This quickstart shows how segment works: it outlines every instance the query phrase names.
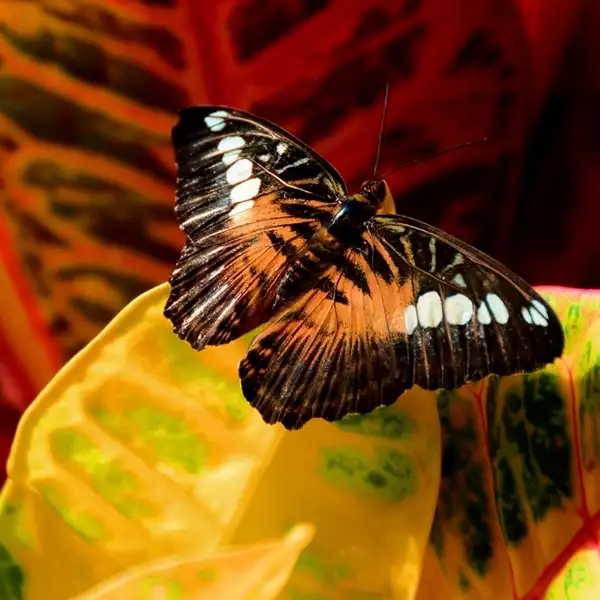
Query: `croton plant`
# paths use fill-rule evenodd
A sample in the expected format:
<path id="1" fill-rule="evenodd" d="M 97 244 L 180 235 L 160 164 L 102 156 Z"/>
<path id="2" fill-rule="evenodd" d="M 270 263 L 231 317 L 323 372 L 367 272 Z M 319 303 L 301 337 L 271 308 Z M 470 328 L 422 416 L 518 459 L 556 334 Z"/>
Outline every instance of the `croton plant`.
<path id="1" fill-rule="evenodd" d="M 246 339 L 198 353 L 176 337 L 162 313 L 169 286 L 162 285 L 134 300 L 99 336 L 65 366 L 31 406 L 20 423 L 8 465 L 8 480 L 1 497 L 0 541 L 1 545 L 0 596 L 9 600 L 75 599 L 80 600 L 251 600 L 396 600 L 597 599 L 600 595 L 600 557 L 598 541 L 600 430 L 600 293 L 549 287 L 541 291 L 563 320 L 567 343 L 564 357 L 540 372 L 498 379 L 437 394 L 414 389 L 400 397 L 395 405 L 331 424 L 317 419 L 294 433 L 265 423 L 240 395 L 236 366 L 248 343 Z"/>
<path id="2" fill-rule="evenodd" d="M 386 80 L 392 91 L 382 153 L 382 171 L 436 149 L 489 135 L 490 143 L 397 173 L 390 184 L 406 210 L 492 253 L 532 281 L 597 287 L 598 128 L 600 4 L 595 0 L 362 0 L 214 0 L 39 0 L 0 4 L 0 472 L 12 443 L 0 514 L 0 600 L 126 599 L 177 600 L 184 598 L 318 600 L 599 598 L 600 558 L 597 539 L 600 384 L 600 293 L 560 288 L 544 289 L 563 321 L 568 342 L 564 358 L 537 374 L 487 382 L 442 396 L 412 390 L 390 408 L 334 425 L 315 420 L 297 434 L 266 426 L 241 398 L 236 375 L 247 340 L 196 354 L 175 337 L 161 314 L 167 291 L 163 286 L 137 298 L 104 329 L 125 304 L 167 278 L 183 242 L 172 215 L 174 176 L 169 130 L 181 105 L 226 103 L 261 114 L 299 135 L 337 165 L 354 187 L 371 171 Z M 22 419 L 14 444 L 12 438 L 20 412 L 46 386 Z"/>

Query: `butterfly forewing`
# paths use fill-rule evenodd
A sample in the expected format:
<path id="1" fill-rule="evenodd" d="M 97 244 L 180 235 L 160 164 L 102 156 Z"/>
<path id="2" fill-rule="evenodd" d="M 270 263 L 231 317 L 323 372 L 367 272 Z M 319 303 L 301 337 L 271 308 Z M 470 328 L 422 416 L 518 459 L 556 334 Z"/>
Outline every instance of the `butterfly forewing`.
<path id="1" fill-rule="evenodd" d="M 249 219 L 253 218 L 251 208 L 263 202 L 272 207 L 274 217 L 286 214 L 286 208 L 296 216 L 310 214 L 309 205 L 318 217 L 322 203 L 336 202 L 346 193 L 341 176 L 320 156 L 290 134 L 261 118 L 226 107 L 213 106 L 209 107 L 191 107 L 181 111 L 179 123 L 173 128 L 172 137 L 178 169 L 178 177 L 175 212 L 182 229 L 194 242 L 210 233 L 226 227 L 232 213 L 249 212 Z M 280 210 L 275 210 L 277 202 L 281 202 Z M 297 203 L 307 207 L 304 213 Z"/>
<path id="2" fill-rule="evenodd" d="M 328 222 L 345 190 L 341 177 L 324 159 L 291 135 L 263 119 L 224 106 L 184 108 L 172 134 L 177 166 L 177 187 L 175 213 L 188 240 L 171 279 L 171 292 L 165 311 L 179 335 L 199 350 L 208 344 L 222 344 L 240 336 L 266 321 L 272 314 L 272 299 L 279 280 L 296 254 L 305 250 L 307 242 L 322 224 Z"/>
<path id="3" fill-rule="evenodd" d="M 535 370 L 553 361 L 562 354 L 564 343 L 562 327 L 553 310 L 539 294 L 522 279 L 492 258 L 442 231 L 411 218 L 392 215 L 382 215 L 374 218 L 370 226 L 378 247 L 408 275 L 413 289 L 413 302 L 407 306 L 398 305 L 397 310 L 402 313 L 407 327 L 408 343 L 421 359 L 416 361 L 415 383 L 429 389 L 457 387 L 466 381 L 477 380 L 488 374 L 506 375 L 518 372 Z"/>

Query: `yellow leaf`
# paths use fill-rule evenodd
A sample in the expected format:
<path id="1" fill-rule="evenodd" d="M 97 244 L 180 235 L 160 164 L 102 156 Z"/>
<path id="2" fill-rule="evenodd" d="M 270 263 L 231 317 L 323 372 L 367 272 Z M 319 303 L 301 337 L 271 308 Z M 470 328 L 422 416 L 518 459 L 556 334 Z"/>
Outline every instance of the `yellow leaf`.
<path id="1" fill-rule="evenodd" d="M 283 540 L 210 556 L 187 556 L 163 559 L 153 563 L 134 567 L 72 600 L 274 600 L 285 584 L 299 554 L 310 541 L 315 529 L 308 525 L 296 526 Z"/>
<path id="2" fill-rule="evenodd" d="M 356 600 L 413 599 L 417 588 L 439 486 L 440 436 L 435 395 L 416 389 L 404 395 L 395 405 L 363 417 L 350 417 L 335 425 L 317 419 L 296 433 L 266 425 L 240 394 L 236 367 L 248 344 L 245 340 L 197 353 L 174 335 L 162 312 L 168 289 L 166 284 L 138 298 L 56 376 L 26 413 L 20 425 L 8 466 L 9 480 L 3 491 L 0 536 L 8 569 L 0 580 L 13 587 L 10 598 L 32 600 L 66 600 L 138 565 L 180 556 L 214 555 L 231 545 L 252 545 L 281 536 L 298 522 L 313 523 L 316 532 L 279 597 L 285 600 Z"/>
<path id="3" fill-rule="evenodd" d="M 555 578 L 544 596 L 544 600 L 597 600 L 600 596 L 600 555 L 597 547 L 595 548 L 581 550 L 575 553 Z"/>

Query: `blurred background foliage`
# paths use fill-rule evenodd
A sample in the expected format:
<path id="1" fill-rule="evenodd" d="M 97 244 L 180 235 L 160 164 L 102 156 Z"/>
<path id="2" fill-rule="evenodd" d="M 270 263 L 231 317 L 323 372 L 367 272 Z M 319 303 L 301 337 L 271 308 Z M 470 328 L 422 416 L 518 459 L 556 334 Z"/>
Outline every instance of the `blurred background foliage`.
<path id="1" fill-rule="evenodd" d="M 323 153 L 355 187 L 372 173 L 385 84 L 391 84 L 391 103 L 383 142 L 381 171 L 459 142 L 488 137 L 488 142 L 396 173 L 390 181 L 399 209 L 439 225 L 494 254 L 535 284 L 600 287 L 597 197 L 600 193 L 600 51 L 600 4 L 594 0 L 557 0 L 550 9 L 543 0 L 366 0 L 358 4 L 341 0 L 222 0 L 209 3 L 180 0 L 0 0 L 0 425 L 0 454 L 7 452 L 19 415 L 63 363 L 86 344 L 132 298 L 167 278 L 183 241 L 172 216 L 174 173 L 169 134 L 177 108 L 192 103 L 225 103 L 256 112 L 283 125 Z"/>
<path id="2" fill-rule="evenodd" d="M 89 342 L 131 299 L 168 278 L 183 241 L 172 216 L 174 168 L 169 135 L 178 108 L 193 103 L 223 103 L 249 110 L 276 121 L 312 145 L 339 168 L 351 188 L 372 175 L 385 83 L 391 84 L 391 99 L 383 143 L 380 173 L 420 156 L 465 141 L 488 137 L 486 144 L 458 151 L 394 174 L 390 181 L 399 209 L 445 228 L 504 261 L 532 283 L 600 288 L 598 223 L 600 187 L 600 2 L 591 0 L 511 0 L 347 0 L 76 0 L 0 0 L 0 464 L 2 469 L 20 414 L 65 362 Z"/>
<path id="3" fill-rule="evenodd" d="M 310 143 L 337 165 L 353 187 L 371 174 L 385 82 L 392 86 L 390 108 L 383 144 L 381 172 L 419 156 L 463 141 L 488 137 L 489 142 L 396 173 L 391 181 L 399 209 L 447 228 L 505 261 L 535 284 L 599 286 L 596 194 L 600 193 L 600 124 L 597 109 L 600 87 L 600 53 L 594 51 L 600 26 L 600 6 L 592 0 L 563 0 L 546 9 L 542 0 L 487 0 L 480 2 L 419 0 L 348 2 L 341 0 L 233 0 L 197 4 L 188 0 L 15 0 L 0 3 L 0 237 L 0 366 L 1 422 L 9 439 L 19 414 L 63 362 L 85 345 L 130 299 L 168 277 L 182 240 L 172 217 L 173 163 L 168 134 L 178 108 L 191 103 L 224 103 L 248 109 L 275 120 Z"/>

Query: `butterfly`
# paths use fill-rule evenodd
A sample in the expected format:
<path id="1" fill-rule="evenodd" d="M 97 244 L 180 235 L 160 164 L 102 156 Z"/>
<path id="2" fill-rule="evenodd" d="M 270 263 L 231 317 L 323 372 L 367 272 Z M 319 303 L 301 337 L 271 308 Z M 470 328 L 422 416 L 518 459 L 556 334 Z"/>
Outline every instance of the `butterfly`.
<path id="1" fill-rule="evenodd" d="M 493 374 L 500 376 L 539 369 L 562 355 L 564 343 L 562 326 L 552 308 L 531 286 L 491 257 L 439 229 L 409 217 L 381 212 L 393 199 L 384 179 L 366 180 L 358 193 L 349 196 L 342 177 L 331 164 L 293 135 L 263 118 L 224 106 L 195 106 L 183 109 L 171 133 L 177 165 L 175 214 L 187 240 L 170 280 L 171 291 L 164 310 L 177 335 L 197 350 L 227 343 L 265 324 L 238 365 L 243 395 L 268 424 L 280 422 L 288 429 L 298 429 L 315 417 L 332 422 L 352 413 L 365 414 L 380 406 L 392 404 L 402 393 L 416 385 L 428 390 L 453 389 Z"/>

